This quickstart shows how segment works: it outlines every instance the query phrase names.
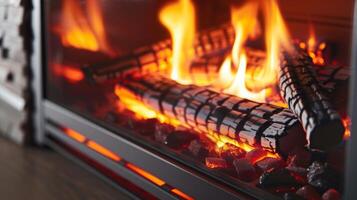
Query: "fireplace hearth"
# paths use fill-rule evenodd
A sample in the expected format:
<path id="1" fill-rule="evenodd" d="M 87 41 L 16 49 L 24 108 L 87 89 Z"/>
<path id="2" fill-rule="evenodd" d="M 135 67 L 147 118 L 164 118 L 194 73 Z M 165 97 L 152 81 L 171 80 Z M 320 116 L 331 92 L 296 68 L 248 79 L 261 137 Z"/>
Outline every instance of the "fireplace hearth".
<path id="1" fill-rule="evenodd" d="M 352 191 L 345 191 L 345 175 L 350 172 L 345 169 L 346 147 L 351 142 L 351 117 L 354 109 L 347 109 L 350 87 L 350 81 L 353 77 L 350 60 L 353 26 L 353 1 L 341 5 L 334 0 L 322 4 L 323 9 L 316 8 L 315 2 L 281 1 L 218 1 L 182 0 L 155 2 L 149 1 L 125 1 L 114 3 L 104 0 L 56 0 L 52 1 L 34 1 L 34 27 L 35 39 L 34 67 L 42 65 L 35 73 L 35 86 L 37 97 L 37 127 L 40 133 L 36 136 L 37 142 L 68 152 L 103 174 L 109 180 L 128 190 L 138 192 L 140 198 L 157 199 L 309 199 L 341 199 Z M 338 6 L 343 12 L 337 11 L 333 6 Z"/>

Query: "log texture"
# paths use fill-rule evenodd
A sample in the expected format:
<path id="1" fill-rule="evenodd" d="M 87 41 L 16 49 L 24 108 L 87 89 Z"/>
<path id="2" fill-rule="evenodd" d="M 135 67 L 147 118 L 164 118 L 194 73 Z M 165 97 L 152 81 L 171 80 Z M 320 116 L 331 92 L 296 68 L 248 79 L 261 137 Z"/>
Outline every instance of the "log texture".
<path id="1" fill-rule="evenodd" d="M 135 99 L 140 101 L 152 109 L 172 119 L 176 119 L 183 125 L 191 128 L 202 133 L 208 133 L 213 132 L 226 137 L 254 146 L 259 146 L 271 152 L 278 153 L 286 157 L 292 149 L 298 146 L 303 147 L 306 143 L 305 136 L 298 120 L 291 111 L 278 107 L 267 104 L 259 103 L 233 96 L 219 93 L 206 88 L 192 85 L 181 85 L 176 82 L 158 75 L 138 75 L 136 74 L 120 80 L 116 87 L 116 94 L 122 99 L 127 97 L 120 94 L 127 94 L 129 91 Z"/>
<path id="2" fill-rule="evenodd" d="M 321 84 L 324 88 L 327 95 L 333 104 L 334 107 L 343 118 L 347 118 L 347 108 L 349 96 L 348 97 L 349 91 L 350 73 L 350 69 L 346 66 L 327 65 L 323 66 L 316 67 L 317 77 Z"/>
<path id="3" fill-rule="evenodd" d="M 167 70 L 170 63 L 169 59 L 171 58 L 172 53 L 171 40 L 165 40 L 152 45 L 140 48 L 135 50 L 130 54 L 124 55 L 105 63 L 94 65 L 85 66 L 83 69 L 88 79 L 95 82 L 100 82 L 121 77 L 128 73 L 134 71 L 146 73 L 147 72 L 161 72 Z M 194 57 L 197 58 L 207 56 L 211 56 L 218 53 L 221 53 L 231 48 L 235 38 L 234 30 L 231 25 L 223 25 L 221 27 L 205 31 L 199 34 L 194 41 Z"/>
<path id="4" fill-rule="evenodd" d="M 340 116 L 333 108 L 325 94 L 323 89 L 316 77 L 312 62 L 306 53 L 298 51 L 293 54 L 283 53 L 282 57 L 283 59 L 279 73 L 279 83 L 281 90 L 281 94 L 290 108 L 300 120 L 307 134 L 306 135 L 309 147 L 313 149 L 323 150 L 327 150 L 334 147 L 342 141 L 344 132 L 344 128 Z"/>

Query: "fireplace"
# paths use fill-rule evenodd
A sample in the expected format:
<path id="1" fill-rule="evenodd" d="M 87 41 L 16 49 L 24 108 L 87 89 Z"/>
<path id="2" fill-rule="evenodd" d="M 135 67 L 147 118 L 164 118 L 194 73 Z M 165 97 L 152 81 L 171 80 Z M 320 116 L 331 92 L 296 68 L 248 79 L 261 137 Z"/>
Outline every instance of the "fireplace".
<path id="1" fill-rule="evenodd" d="M 346 146 L 352 142 L 350 127 L 353 108 L 347 110 L 351 72 L 351 49 L 353 26 L 353 1 L 341 3 L 333 0 L 327 2 L 291 1 L 211 1 L 189 0 L 165 1 L 121 1 L 115 3 L 103 0 L 54 0 L 50 1 L 34 1 L 33 25 L 36 38 L 33 61 L 35 76 L 34 86 L 37 94 L 37 143 L 49 146 L 74 157 L 94 169 L 112 182 L 142 198 L 155 199 L 285 199 L 307 198 L 337 199 L 354 194 L 346 190 L 344 177 L 351 172 L 345 168 Z"/>

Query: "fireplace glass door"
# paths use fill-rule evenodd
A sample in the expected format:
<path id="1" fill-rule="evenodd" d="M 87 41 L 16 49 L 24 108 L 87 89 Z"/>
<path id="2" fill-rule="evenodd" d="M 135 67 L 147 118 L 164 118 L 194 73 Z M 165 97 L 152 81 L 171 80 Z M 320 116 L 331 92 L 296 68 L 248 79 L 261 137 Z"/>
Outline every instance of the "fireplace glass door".
<path id="1" fill-rule="evenodd" d="M 349 130 L 350 121 L 347 113 L 351 44 L 353 1 L 342 2 L 335 0 L 324 1 L 292 0 L 239 1 L 199 0 L 126 1 L 93 0 L 48 0 L 44 2 L 45 14 L 45 97 L 52 102 L 154 153 L 174 160 L 205 176 L 209 177 L 231 188 L 255 193 L 260 197 L 305 195 L 306 191 L 311 195 L 339 195 L 343 192 L 344 158 L 345 145 L 350 135 Z M 81 134 L 68 127 L 57 124 L 65 134 L 80 143 L 89 143 Z M 120 161 L 120 155 L 114 155 L 102 145 L 98 149 L 111 159 Z"/>

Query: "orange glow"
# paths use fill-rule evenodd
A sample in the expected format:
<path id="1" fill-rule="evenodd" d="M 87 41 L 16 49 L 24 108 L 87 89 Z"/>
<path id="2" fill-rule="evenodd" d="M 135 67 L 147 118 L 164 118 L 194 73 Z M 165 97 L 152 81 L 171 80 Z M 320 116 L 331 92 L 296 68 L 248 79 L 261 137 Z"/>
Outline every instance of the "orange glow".
<path id="1" fill-rule="evenodd" d="M 238 141 L 223 135 L 218 134 L 213 132 L 209 132 L 209 133 L 205 135 L 212 141 L 216 144 L 216 146 L 215 150 L 217 153 L 221 153 L 222 149 L 224 150 L 228 150 L 226 149 L 229 148 L 226 144 L 228 144 L 233 145 L 242 149 L 247 152 L 248 152 L 256 148 L 247 144 L 239 142 Z M 267 152 L 267 155 L 261 159 L 267 157 L 277 158 L 281 157 L 279 155 L 275 153 Z"/>
<path id="2" fill-rule="evenodd" d="M 55 64 L 53 64 L 53 68 L 54 72 L 56 75 L 61 76 L 67 79 L 68 81 L 73 83 L 82 81 L 84 79 L 84 75 L 82 71 L 80 69 L 70 66 Z"/>
<path id="3" fill-rule="evenodd" d="M 99 4 L 97 0 L 86 0 L 85 9 L 82 8 L 81 2 L 77 1 L 69 0 L 64 0 L 62 5 L 61 22 L 60 27 L 57 29 L 60 33 L 62 44 L 67 47 L 72 47 L 85 50 L 92 51 L 100 51 L 107 54 L 112 55 L 114 54 L 108 43 L 104 27 L 101 9 Z"/>
<path id="4" fill-rule="evenodd" d="M 138 99 L 137 100 L 135 95 L 134 95 L 129 91 L 124 88 L 120 87 L 117 85 L 115 88 L 115 93 L 120 99 L 119 103 L 119 107 L 123 106 L 127 109 L 130 110 L 135 113 L 135 117 L 138 119 L 150 119 L 154 118 L 158 119 L 161 123 L 165 123 L 173 125 L 174 127 L 178 127 L 180 124 L 180 122 L 174 119 L 171 119 L 148 107 L 142 102 Z"/>
<path id="5" fill-rule="evenodd" d="M 195 32 L 195 12 L 193 4 L 190 0 L 179 0 L 178 2 L 172 3 L 166 6 L 160 10 L 159 17 L 160 21 L 170 32 L 173 44 L 173 53 L 171 63 L 171 78 L 183 84 L 187 84 L 190 83 L 189 75 L 190 71 L 189 69 L 191 61 L 193 58 L 193 47 Z"/>
<path id="6" fill-rule="evenodd" d="M 288 31 L 276 0 L 268 0 L 263 2 L 263 7 L 265 20 L 266 30 L 265 39 L 267 55 L 266 62 L 264 67 L 257 76 L 255 80 L 258 84 L 258 88 L 264 88 L 272 84 L 276 84 L 278 77 L 278 71 L 280 64 L 280 54 L 282 49 L 289 52 L 289 53 L 293 53 L 293 50 L 290 37 Z M 262 79 L 264 81 L 258 81 Z"/>
<path id="7" fill-rule="evenodd" d="M 345 128 L 344 139 L 346 140 L 350 138 L 351 134 L 350 128 L 351 124 L 351 121 L 349 117 L 347 117 L 342 120 L 342 121 Z"/>
<path id="8" fill-rule="evenodd" d="M 278 78 L 278 69 L 280 62 L 279 56 L 282 49 L 292 53 L 292 48 L 289 35 L 278 6 L 276 0 L 269 0 L 265 1 L 261 1 L 259 5 L 256 1 L 247 2 L 243 7 L 231 9 L 231 21 L 236 33 L 235 40 L 231 54 L 225 60 L 220 69 L 218 81 L 213 86 L 223 89 L 224 92 L 259 102 L 269 102 L 270 98 L 279 96 L 276 86 Z M 251 38 L 255 39 L 260 31 L 258 20 L 258 14 L 259 6 L 263 7 L 266 29 L 265 36 L 267 57 L 264 65 L 253 68 L 247 65 L 247 56 L 245 52 L 245 44 L 247 40 Z M 285 103 L 280 101 L 271 103 L 282 105 L 285 107 Z"/>
<path id="9" fill-rule="evenodd" d="M 143 177 L 147 179 L 155 184 L 159 186 L 162 186 L 166 184 L 163 180 L 160 179 L 146 171 L 130 163 L 128 163 L 127 162 L 126 167 Z"/>
<path id="10" fill-rule="evenodd" d="M 155 184 L 158 186 L 164 186 L 166 183 L 162 180 L 148 172 L 131 163 L 127 162 L 125 165 L 128 169 L 134 172 Z M 93 141 L 90 140 L 86 142 L 86 144 L 89 148 L 113 160 L 118 162 L 118 161 L 122 160 L 121 158 L 104 147 L 100 145 Z M 68 128 L 64 128 L 64 133 L 73 139 L 81 143 L 83 143 L 86 141 L 86 137 L 79 133 L 73 130 Z M 191 197 L 179 190 L 175 188 L 174 187 L 171 191 L 171 192 L 186 200 L 192 200 L 195 199 Z"/>
<path id="11" fill-rule="evenodd" d="M 83 143 L 86 139 L 86 137 L 79 133 L 71 129 L 67 128 L 65 129 L 64 130 L 65 134 L 75 140 L 81 143 Z"/>
<path id="12" fill-rule="evenodd" d="M 171 192 L 179 196 L 183 199 L 188 200 L 193 200 L 195 199 L 191 197 L 179 190 L 175 188 L 171 190 Z"/>
<path id="13" fill-rule="evenodd" d="M 95 142 L 90 140 L 90 141 L 87 142 L 86 145 L 93 150 L 101 154 L 106 157 L 107 157 L 113 160 L 118 162 L 119 161 L 122 159 L 114 153 L 109 150 L 101 145 Z"/>
<path id="14" fill-rule="evenodd" d="M 325 59 L 324 58 L 323 52 L 326 48 L 326 43 L 324 42 L 319 43 L 316 37 L 315 31 L 312 25 L 310 25 L 309 28 L 309 37 L 307 41 L 308 42 L 300 42 L 299 45 L 300 48 L 306 51 L 312 60 L 314 64 L 319 65 L 325 65 L 326 63 Z"/>
<path id="15" fill-rule="evenodd" d="M 117 85 L 115 88 L 115 94 L 119 97 L 120 101 L 118 101 L 119 104 L 129 110 L 135 113 L 135 117 L 138 119 L 149 119 L 154 118 L 158 119 L 162 123 L 170 124 L 175 127 L 184 126 L 181 122 L 175 119 L 170 118 L 160 113 L 160 111 L 157 111 L 138 99 L 129 91 Z M 216 145 L 223 146 L 226 144 L 230 144 L 238 147 L 246 151 L 250 151 L 256 148 L 247 144 L 239 142 L 236 140 L 223 135 L 218 134 L 213 132 L 207 132 L 203 133 L 199 130 L 194 130 L 198 133 L 200 133 L 212 140 Z M 276 158 L 279 157 L 277 154 L 268 152 L 267 157 L 272 157 Z M 193 127 L 185 127 L 191 129 Z M 218 149 L 220 148 L 216 148 L 216 150 Z"/>
<path id="16" fill-rule="evenodd" d="M 238 70 L 235 77 L 233 82 L 230 86 L 230 87 L 225 90 L 223 90 L 227 93 L 236 95 L 240 97 L 251 99 L 258 102 L 264 102 L 266 97 L 266 90 L 264 89 L 258 92 L 254 92 L 249 90 L 246 86 L 246 82 L 245 84 L 246 79 L 245 76 L 246 74 L 247 60 L 246 56 L 243 52 L 240 57 L 238 66 Z"/>

